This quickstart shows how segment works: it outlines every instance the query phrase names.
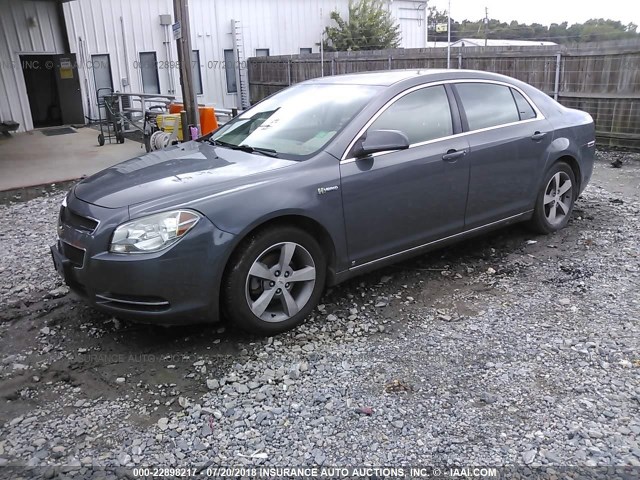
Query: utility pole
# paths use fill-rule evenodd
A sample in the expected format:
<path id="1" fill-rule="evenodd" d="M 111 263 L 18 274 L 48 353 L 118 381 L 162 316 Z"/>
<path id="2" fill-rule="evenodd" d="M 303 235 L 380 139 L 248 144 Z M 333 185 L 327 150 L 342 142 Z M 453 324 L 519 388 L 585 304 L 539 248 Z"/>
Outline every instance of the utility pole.
<path id="1" fill-rule="evenodd" d="M 324 30 L 321 29 L 320 36 L 320 55 L 321 73 L 321 77 L 324 77 L 324 51 L 323 44 L 324 34 Z M 323 14 L 323 10 L 321 6 L 320 10 L 321 28 L 323 28 L 324 23 Z"/>
<path id="2" fill-rule="evenodd" d="M 428 48 L 428 26 L 429 18 L 428 1 L 424 1 L 424 18 L 425 38 L 425 48 Z"/>
<path id="3" fill-rule="evenodd" d="M 488 9 L 489 8 L 485 7 L 485 11 L 484 28 L 484 33 L 485 45 L 483 46 L 487 47 L 488 29 L 489 22 L 488 13 Z"/>
<path id="4" fill-rule="evenodd" d="M 447 36 L 448 40 L 447 51 L 447 69 L 451 68 L 450 67 L 451 47 L 451 17 L 450 13 L 451 5 L 451 0 L 449 0 L 448 5 L 448 9 L 447 13 L 448 19 Z"/>
<path id="5" fill-rule="evenodd" d="M 199 127 L 199 118 L 193 80 L 191 39 L 190 30 L 190 18 L 188 0 L 174 0 L 174 17 L 180 33 L 176 39 L 177 45 L 178 59 L 180 70 L 180 79 L 184 108 L 186 112 L 187 125 L 182 125 L 183 132 L 189 132 L 188 126 L 193 125 Z M 183 135 L 183 140 L 187 141 L 189 137 Z"/>

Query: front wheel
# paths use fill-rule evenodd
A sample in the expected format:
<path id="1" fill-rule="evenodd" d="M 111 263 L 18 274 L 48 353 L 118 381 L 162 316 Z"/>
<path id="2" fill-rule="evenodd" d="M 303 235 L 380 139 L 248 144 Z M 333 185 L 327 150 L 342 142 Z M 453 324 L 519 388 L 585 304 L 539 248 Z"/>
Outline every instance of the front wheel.
<path id="1" fill-rule="evenodd" d="M 303 322 L 317 304 L 324 288 L 326 273 L 326 262 L 324 253 L 316 240 L 306 232 L 290 227 L 273 227 L 250 236 L 239 248 L 230 261 L 230 266 L 226 275 L 223 296 L 224 311 L 239 327 L 252 333 L 272 335 L 291 329 Z"/>
<path id="2" fill-rule="evenodd" d="M 534 213 L 529 225 L 536 232 L 545 234 L 552 233 L 561 229 L 566 226 L 572 213 L 576 196 L 576 191 L 577 185 L 574 173 L 570 166 L 563 162 L 558 162 L 552 166 L 546 175 L 543 184 L 543 188 L 539 193 L 536 202 Z"/>

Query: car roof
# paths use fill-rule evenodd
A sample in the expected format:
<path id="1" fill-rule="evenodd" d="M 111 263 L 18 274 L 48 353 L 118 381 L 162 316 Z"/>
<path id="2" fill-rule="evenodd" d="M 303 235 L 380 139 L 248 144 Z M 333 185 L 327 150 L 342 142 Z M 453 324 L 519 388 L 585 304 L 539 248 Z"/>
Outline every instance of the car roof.
<path id="1" fill-rule="evenodd" d="M 406 69 L 404 70 L 389 70 L 348 74 L 321 77 L 301 82 L 304 84 L 328 84 L 351 85 L 366 85 L 389 86 L 396 84 L 400 82 L 419 79 L 425 82 L 442 80 L 461 79 L 488 79 L 506 81 L 513 81 L 512 78 L 497 74 L 474 70 L 452 69 Z"/>

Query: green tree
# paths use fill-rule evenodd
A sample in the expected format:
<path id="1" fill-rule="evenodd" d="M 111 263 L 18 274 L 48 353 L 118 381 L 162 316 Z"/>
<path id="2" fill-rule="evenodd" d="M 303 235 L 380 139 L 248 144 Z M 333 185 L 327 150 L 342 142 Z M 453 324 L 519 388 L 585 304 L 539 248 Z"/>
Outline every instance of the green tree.
<path id="1" fill-rule="evenodd" d="M 334 27 L 327 27 L 325 31 L 326 39 L 324 43 L 324 49 L 331 51 L 366 50 L 374 50 L 392 48 L 397 48 L 400 43 L 400 26 L 396 25 L 390 12 L 385 9 L 385 5 L 382 0 L 360 0 L 356 3 L 350 1 L 349 8 L 349 20 L 345 21 L 336 10 L 331 13 L 331 19 L 338 25 Z"/>
<path id="2" fill-rule="evenodd" d="M 580 41 L 586 42 L 591 41 L 613 40 L 638 37 L 633 24 L 624 25 L 619 21 L 600 19 L 590 19 L 583 24 L 580 34 Z"/>
<path id="3" fill-rule="evenodd" d="M 570 25 L 566 22 L 558 24 L 554 23 L 547 27 L 538 23 L 524 24 L 516 21 L 504 22 L 494 19 L 489 19 L 487 30 L 487 38 L 493 39 L 535 40 L 548 41 L 559 43 L 588 42 L 623 39 L 628 38 L 640 38 L 637 25 L 633 23 L 624 24 L 619 21 L 600 19 L 591 19 L 582 24 L 578 23 Z M 473 38 L 480 39 L 484 38 L 485 28 L 483 20 L 474 21 L 466 20 L 458 22 L 451 18 L 451 40 L 455 41 L 461 38 Z M 436 23 L 447 23 L 446 11 L 440 11 L 432 6 L 429 10 L 429 40 L 434 41 L 447 41 L 447 32 L 435 32 Z"/>

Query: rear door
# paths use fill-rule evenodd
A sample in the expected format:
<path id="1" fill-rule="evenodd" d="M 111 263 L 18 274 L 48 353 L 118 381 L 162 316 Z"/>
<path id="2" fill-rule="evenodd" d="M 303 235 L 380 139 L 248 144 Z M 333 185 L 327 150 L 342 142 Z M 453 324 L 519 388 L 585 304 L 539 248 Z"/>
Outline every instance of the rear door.
<path id="1" fill-rule="evenodd" d="M 553 138 L 552 126 L 529 102 L 518 89 L 499 83 L 470 81 L 454 84 L 461 109 L 463 128 L 468 132 L 470 177 L 465 229 L 470 229 L 522 213 L 533 208 L 539 179 L 545 164 L 548 147 Z"/>
<path id="2" fill-rule="evenodd" d="M 452 111 L 445 86 L 440 85 L 420 88 L 402 96 L 381 112 L 367 130 L 399 130 L 406 134 L 411 145 L 410 149 L 379 154 L 360 159 L 346 158 L 340 164 L 343 202 L 350 262 L 352 267 L 426 243 L 432 240 L 459 232 L 463 230 L 469 170 L 466 155 L 468 144 L 465 137 L 450 137 L 460 127 L 456 109 Z"/>

